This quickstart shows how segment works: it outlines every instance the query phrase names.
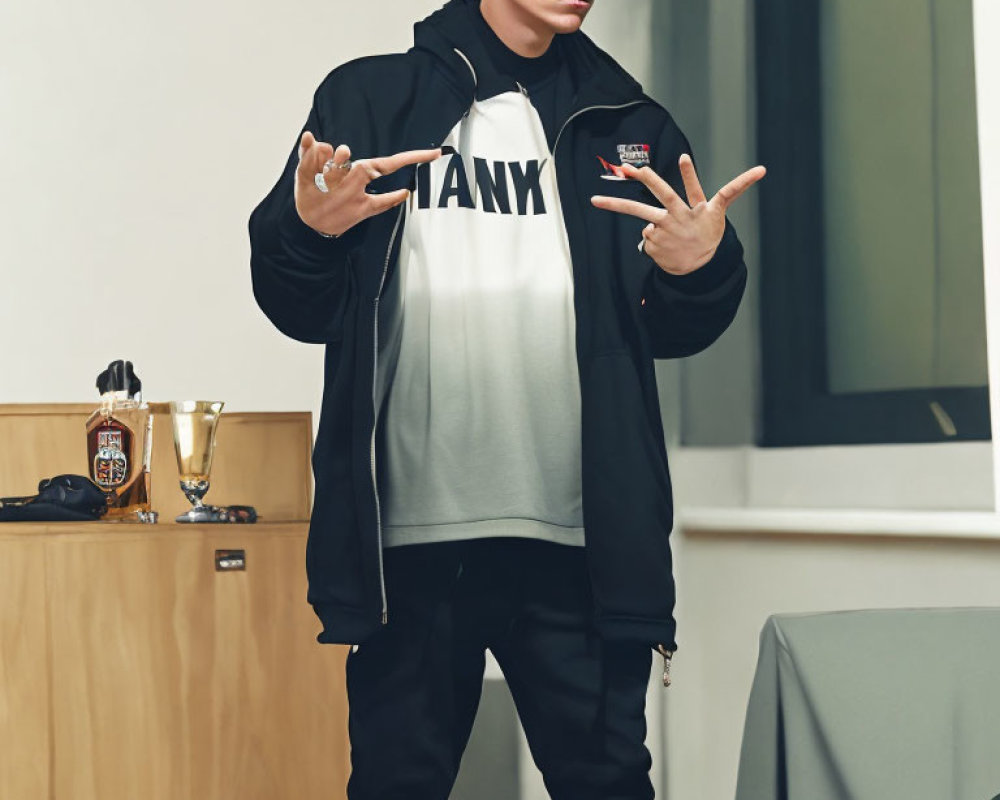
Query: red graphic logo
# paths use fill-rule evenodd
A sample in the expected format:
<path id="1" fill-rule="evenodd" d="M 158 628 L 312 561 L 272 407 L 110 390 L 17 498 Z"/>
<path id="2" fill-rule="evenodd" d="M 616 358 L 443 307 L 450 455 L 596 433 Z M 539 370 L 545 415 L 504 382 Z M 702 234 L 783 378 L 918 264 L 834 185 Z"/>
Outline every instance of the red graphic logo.
<path id="1" fill-rule="evenodd" d="M 626 180 L 627 178 L 621 166 L 618 166 L 610 163 L 600 156 L 596 156 L 606 171 L 601 177 L 607 180 Z"/>
<path id="2" fill-rule="evenodd" d="M 646 144 L 619 144 L 617 148 L 621 164 L 631 164 L 637 168 L 650 165 L 650 146 Z M 607 180 L 621 181 L 629 180 L 621 166 L 610 163 L 599 155 L 597 157 L 606 172 L 600 177 Z"/>

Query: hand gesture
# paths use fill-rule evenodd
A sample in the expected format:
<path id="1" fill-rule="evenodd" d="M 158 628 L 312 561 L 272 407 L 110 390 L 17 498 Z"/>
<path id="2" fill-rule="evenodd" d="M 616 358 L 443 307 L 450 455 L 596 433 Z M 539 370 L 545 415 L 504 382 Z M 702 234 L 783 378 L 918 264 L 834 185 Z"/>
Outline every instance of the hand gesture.
<path id="1" fill-rule="evenodd" d="M 294 196 L 297 213 L 307 225 L 322 233 L 339 236 L 362 220 L 383 212 L 405 201 L 411 192 L 405 188 L 383 194 L 367 193 L 366 186 L 375 178 L 392 173 L 404 166 L 433 160 L 441 156 L 441 148 L 405 151 L 389 156 L 371 158 L 350 162 L 351 149 L 345 144 L 338 146 L 335 151 L 329 143 L 317 141 L 311 132 L 307 130 L 302 133 L 299 149 L 299 162 L 296 172 Z M 317 174 L 322 174 L 327 191 L 323 191 L 317 182 Z"/>
<path id="2" fill-rule="evenodd" d="M 643 231 L 643 249 L 665 272 L 682 275 L 694 271 L 712 258 L 724 234 L 726 210 L 735 199 L 766 174 L 765 166 L 758 165 L 743 173 L 722 187 L 711 200 L 707 202 L 689 153 L 680 155 L 679 165 L 690 207 L 674 189 L 649 166 L 638 168 L 626 163 L 622 168 L 627 177 L 637 179 L 647 186 L 662 204 L 662 208 L 628 199 L 596 195 L 591 198 L 592 204 L 599 208 L 639 217 L 649 223 Z"/>

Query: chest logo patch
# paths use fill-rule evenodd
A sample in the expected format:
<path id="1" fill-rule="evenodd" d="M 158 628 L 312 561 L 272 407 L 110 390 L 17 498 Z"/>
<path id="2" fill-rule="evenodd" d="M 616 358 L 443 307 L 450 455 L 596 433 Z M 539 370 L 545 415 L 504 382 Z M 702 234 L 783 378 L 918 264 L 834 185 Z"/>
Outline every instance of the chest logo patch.
<path id="1" fill-rule="evenodd" d="M 650 165 L 650 144 L 619 144 L 617 147 L 620 165 L 611 164 L 598 154 L 597 158 L 606 172 L 599 177 L 606 180 L 621 181 L 628 180 L 621 166 L 627 163 L 639 168 Z"/>

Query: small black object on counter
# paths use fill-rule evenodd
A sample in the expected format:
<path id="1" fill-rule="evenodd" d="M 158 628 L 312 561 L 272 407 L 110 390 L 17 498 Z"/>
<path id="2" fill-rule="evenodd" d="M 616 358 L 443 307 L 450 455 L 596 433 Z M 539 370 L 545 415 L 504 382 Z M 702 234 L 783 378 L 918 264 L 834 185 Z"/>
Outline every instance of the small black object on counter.
<path id="1" fill-rule="evenodd" d="M 39 481 L 38 495 L 21 497 L 0 497 L 0 522 L 17 521 L 86 521 L 100 519 L 107 511 L 106 495 L 89 477 L 75 474 L 62 474 Z"/>

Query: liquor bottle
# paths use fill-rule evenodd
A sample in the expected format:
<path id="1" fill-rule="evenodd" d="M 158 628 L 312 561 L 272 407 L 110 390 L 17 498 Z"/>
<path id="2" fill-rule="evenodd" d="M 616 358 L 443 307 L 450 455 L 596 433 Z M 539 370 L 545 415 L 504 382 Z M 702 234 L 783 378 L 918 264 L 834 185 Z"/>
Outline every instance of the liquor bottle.
<path id="1" fill-rule="evenodd" d="M 86 421 L 89 476 L 106 495 L 108 507 L 104 520 L 156 522 L 156 514 L 150 509 L 152 426 L 153 418 L 148 405 L 141 398 L 141 382 L 134 372 L 131 361 L 115 360 L 98 376 L 96 384 L 101 394 L 101 405 Z"/>

